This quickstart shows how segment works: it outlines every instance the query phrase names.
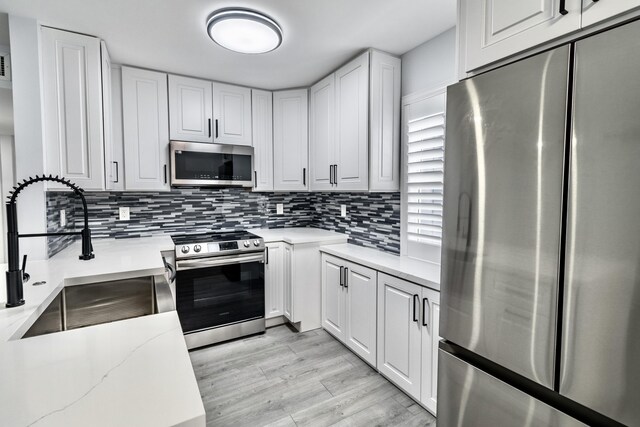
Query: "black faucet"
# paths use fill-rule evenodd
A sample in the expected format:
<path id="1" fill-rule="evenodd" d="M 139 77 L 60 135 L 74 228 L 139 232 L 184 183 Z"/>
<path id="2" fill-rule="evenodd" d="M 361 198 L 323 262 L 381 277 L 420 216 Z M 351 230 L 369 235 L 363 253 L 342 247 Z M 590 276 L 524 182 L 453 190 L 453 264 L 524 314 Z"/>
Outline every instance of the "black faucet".
<path id="1" fill-rule="evenodd" d="M 88 224 L 88 212 L 86 200 L 83 194 L 84 190 L 66 179 L 52 176 L 39 176 L 25 180 L 16 186 L 10 193 L 9 200 L 6 204 L 7 221 L 8 270 L 6 274 L 7 302 L 5 307 L 16 307 L 24 304 L 23 293 L 23 279 L 28 276 L 25 272 L 27 255 L 24 256 L 22 270 L 19 266 L 19 238 L 71 235 L 82 235 L 82 254 L 78 257 L 82 260 L 89 260 L 95 258 L 91 242 L 91 233 Z M 57 182 L 70 187 L 73 191 L 82 200 L 84 215 L 84 227 L 82 231 L 76 232 L 42 233 L 36 234 L 18 234 L 16 199 L 20 192 L 26 187 L 32 184 L 44 181 Z"/>

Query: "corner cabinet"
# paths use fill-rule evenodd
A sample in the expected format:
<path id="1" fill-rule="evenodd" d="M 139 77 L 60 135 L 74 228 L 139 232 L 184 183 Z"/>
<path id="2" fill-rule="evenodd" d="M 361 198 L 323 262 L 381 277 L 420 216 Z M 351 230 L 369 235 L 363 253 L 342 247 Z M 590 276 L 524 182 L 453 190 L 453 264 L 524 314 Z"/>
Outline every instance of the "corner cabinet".
<path id="1" fill-rule="evenodd" d="M 274 157 L 273 166 L 275 191 L 303 191 L 308 190 L 308 89 L 303 89 L 296 90 L 278 91 L 273 93 L 273 109 Z"/>
<path id="2" fill-rule="evenodd" d="M 284 251 L 284 243 L 267 243 L 265 247 L 265 318 L 268 319 L 283 315 L 284 311 L 284 261 L 283 257 Z"/>
<path id="3" fill-rule="evenodd" d="M 378 353 L 377 366 L 379 371 L 435 415 L 437 406 L 437 354 L 439 338 L 439 292 L 378 272 Z"/>
<path id="4" fill-rule="evenodd" d="M 254 157 L 254 191 L 273 191 L 273 100 L 273 96 L 271 92 L 259 90 L 252 90 L 252 122 Z"/>
<path id="5" fill-rule="evenodd" d="M 125 190 L 148 191 L 169 191 L 170 187 L 168 174 L 169 154 L 169 131 L 168 118 L 167 75 L 163 73 L 122 66 L 123 130 L 125 165 Z"/>
<path id="6" fill-rule="evenodd" d="M 62 176 L 69 179 L 86 190 L 105 190 L 103 132 L 103 104 L 100 42 L 98 38 L 41 26 L 43 93 L 44 144 L 45 154 L 45 173 Z"/>
<path id="7" fill-rule="evenodd" d="M 175 140 L 201 142 L 213 142 L 213 121 L 212 83 L 208 81 L 181 76 L 169 75 L 168 80 L 169 111 L 170 125 L 170 139 Z"/>
<path id="8" fill-rule="evenodd" d="M 251 102 L 251 89 L 242 87 L 219 83 L 214 83 L 213 88 L 214 122 L 214 142 L 219 143 L 252 146 Z"/>
<path id="9" fill-rule="evenodd" d="M 372 50 L 364 53 L 312 86 L 310 92 L 310 183 L 312 191 L 398 191 L 400 187 L 400 133 L 401 59 L 385 53 Z"/>

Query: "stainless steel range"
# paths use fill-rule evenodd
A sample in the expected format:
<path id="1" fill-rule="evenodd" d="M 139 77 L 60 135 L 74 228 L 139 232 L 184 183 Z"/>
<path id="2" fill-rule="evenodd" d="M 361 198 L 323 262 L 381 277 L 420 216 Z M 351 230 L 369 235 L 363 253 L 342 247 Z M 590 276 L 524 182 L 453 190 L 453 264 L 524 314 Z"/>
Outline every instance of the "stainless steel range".
<path id="1" fill-rule="evenodd" d="M 243 336 L 259 333 L 265 331 L 264 280 L 265 246 L 263 239 L 248 232 L 230 232 L 172 236 L 175 245 L 176 263 L 176 306 L 188 348 L 195 348 Z"/>

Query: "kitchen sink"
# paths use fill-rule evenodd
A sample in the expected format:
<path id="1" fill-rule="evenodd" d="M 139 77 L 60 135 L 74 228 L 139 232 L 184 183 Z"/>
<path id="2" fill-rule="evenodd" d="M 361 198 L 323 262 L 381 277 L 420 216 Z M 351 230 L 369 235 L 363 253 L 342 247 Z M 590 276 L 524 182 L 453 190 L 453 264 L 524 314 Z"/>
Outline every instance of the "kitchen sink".
<path id="1" fill-rule="evenodd" d="M 173 300 L 169 286 L 164 276 L 148 276 L 119 280 L 98 282 L 64 287 L 41 314 L 21 338 L 25 338 L 106 323 L 174 310 Z"/>

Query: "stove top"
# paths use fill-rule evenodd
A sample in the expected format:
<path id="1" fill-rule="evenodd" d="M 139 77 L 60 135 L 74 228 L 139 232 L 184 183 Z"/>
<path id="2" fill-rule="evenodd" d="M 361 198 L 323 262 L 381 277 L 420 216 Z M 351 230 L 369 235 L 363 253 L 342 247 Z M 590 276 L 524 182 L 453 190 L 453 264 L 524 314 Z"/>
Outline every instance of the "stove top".
<path id="1" fill-rule="evenodd" d="M 265 248 L 263 239 L 251 233 L 244 231 L 236 232 L 216 232 L 200 234 L 187 234 L 171 236 L 175 245 L 176 259 L 209 257 L 236 254 L 236 253 L 264 251 Z"/>

